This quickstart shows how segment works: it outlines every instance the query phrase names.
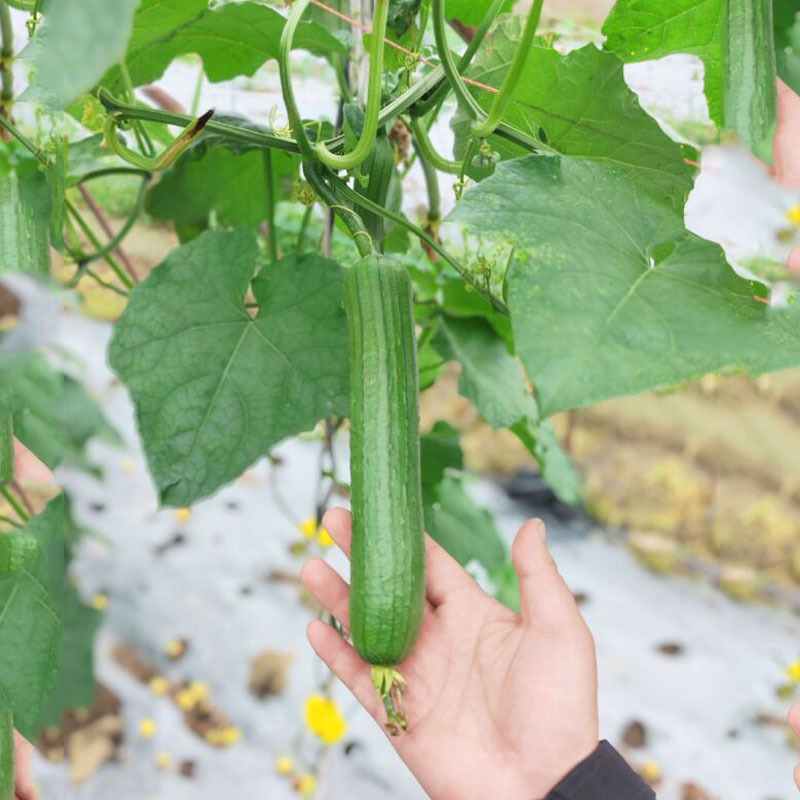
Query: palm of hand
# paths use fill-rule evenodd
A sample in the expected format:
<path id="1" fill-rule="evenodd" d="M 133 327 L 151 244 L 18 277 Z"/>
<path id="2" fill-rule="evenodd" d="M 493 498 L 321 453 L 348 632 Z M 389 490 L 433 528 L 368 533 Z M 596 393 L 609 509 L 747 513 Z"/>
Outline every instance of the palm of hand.
<path id="1" fill-rule="evenodd" d="M 428 603 L 423 629 L 412 654 L 399 669 L 407 681 L 406 712 L 411 729 L 391 741 L 431 798 L 531 800 L 544 794 L 597 746 L 596 685 L 593 644 L 571 595 L 547 553 L 540 522 L 527 525 L 515 545 L 515 562 L 521 581 L 523 616 L 517 615 L 484 593 L 440 547 L 428 541 Z M 314 648 L 377 720 L 385 721 L 384 710 L 372 687 L 369 668 L 331 627 L 314 622 L 308 631 Z M 347 627 L 347 586 L 325 562 L 313 561 L 304 568 L 303 581 L 312 593 Z M 346 553 L 349 548 L 349 515 L 336 509 L 326 519 L 326 526 Z"/>

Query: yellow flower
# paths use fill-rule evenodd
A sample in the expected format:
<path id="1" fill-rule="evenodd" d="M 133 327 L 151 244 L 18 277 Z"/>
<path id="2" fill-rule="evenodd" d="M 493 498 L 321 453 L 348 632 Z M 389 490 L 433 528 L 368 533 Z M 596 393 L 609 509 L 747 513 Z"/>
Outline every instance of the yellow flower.
<path id="1" fill-rule="evenodd" d="M 275 769 L 277 774 L 283 776 L 288 776 L 294 771 L 295 763 L 294 759 L 288 755 L 282 755 L 277 758 L 275 764 Z"/>
<path id="2" fill-rule="evenodd" d="M 198 681 L 193 681 L 188 688 L 188 690 L 193 696 L 198 703 L 206 700 L 210 697 L 210 688 L 207 683 Z"/>
<path id="3" fill-rule="evenodd" d="M 95 609 L 99 611 L 105 610 L 108 604 L 108 597 L 105 593 L 101 592 L 97 592 L 92 596 L 91 601 L 91 606 Z"/>
<path id="4" fill-rule="evenodd" d="M 157 755 L 155 760 L 158 767 L 165 769 L 169 767 L 171 763 L 171 757 L 169 753 L 165 751 L 160 751 Z"/>
<path id="5" fill-rule="evenodd" d="M 654 761 L 648 761 L 643 764 L 640 769 L 640 775 L 647 782 L 652 784 L 657 783 L 661 780 L 662 772 L 660 765 Z"/>
<path id="6" fill-rule="evenodd" d="M 156 731 L 156 722 L 151 718 L 143 718 L 139 724 L 139 733 L 142 738 L 149 739 L 154 738 Z"/>
<path id="7" fill-rule="evenodd" d="M 315 776 L 310 774 L 302 774 L 296 778 L 293 784 L 293 788 L 304 798 L 312 798 L 315 792 L 317 784 L 317 780 Z"/>
<path id="8" fill-rule="evenodd" d="M 191 508 L 186 507 L 175 509 L 174 515 L 175 519 L 178 524 L 181 524 L 189 520 L 192 514 Z"/>
<path id="9" fill-rule="evenodd" d="M 347 729 L 347 724 L 334 701 L 321 695 L 314 694 L 308 697 L 305 704 L 305 721 L 308 729 L 326 744 L 331 745 L 342 739 Z"/>
<path id="10" fill-rule="evenodd" d="M 318 529 L 316 517 L 311 516 L 307 518 L 296 527 L 304 538 L 309 539 L 314 538 Z"/>
<path id="11" fill-rule="evenodd" d="M 219 731 L 219 740 L 221 745 L 226 746 L 230 746 L 236 743 L 241 737 L 241 730 L 235 726 L 226 726 Z"/>
<path id="12" fill-rule="evenodd" d="M 789 222 L 796 226 L 800 226 L 800 204 L 798 204 L 786 211 L 786 217 Z"/>
<path id="13" fill-rule="evenodd" d="M 796 683 L 800 683 L 800 660 L 797 660 L 787 666 L 785 670 L 786 674 L 790 680 Z"/>
<path id="14" fill-rule="evenodd" d="M 174 660 L 179 658 L 186 652 L 186 643 L 184 640 L 177 638 L 173 638 L 166 643 L 164 647 L 164 652 L 169 658 Z"/>
<path id="15" fill-rule="evenodd" d="M 186 688 L 179 691 L 175 696 L 175 702 L 182 710 L 187 711 L 192 710 L 197 704 L 197 700 L 191 689 Z"/>
<path id="16" fill-rule="evenodd" d="M 326 549 L 333 545 L 334 541 L 327 530 L 324 527 L 320 526 L 317 536 L 318 543 L 322 548 Z"/>
<path id="17" fill-rule="evenodd" d="M 150 679 L 148 686 L 153 694 L 160 696 L 166 694 L 169 689 L 169 681 L 163 676 L 157 675 Z"/>

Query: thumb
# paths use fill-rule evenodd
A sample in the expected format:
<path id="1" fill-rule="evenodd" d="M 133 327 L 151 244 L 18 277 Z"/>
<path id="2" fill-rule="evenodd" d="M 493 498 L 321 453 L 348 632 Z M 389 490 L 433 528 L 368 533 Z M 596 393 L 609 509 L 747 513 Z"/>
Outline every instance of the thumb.
<path id="1" fill-rule="evenodd" d="M 546 531 L 543 521 L 539 519 L 531 519 L 522 526 L 512 545 L 512 559 L 519 581 L 522 617 L 525 622 L 559 622 L 575 614 L 577 607 L 572 593 L 560 574 L 547 546 Z"/>

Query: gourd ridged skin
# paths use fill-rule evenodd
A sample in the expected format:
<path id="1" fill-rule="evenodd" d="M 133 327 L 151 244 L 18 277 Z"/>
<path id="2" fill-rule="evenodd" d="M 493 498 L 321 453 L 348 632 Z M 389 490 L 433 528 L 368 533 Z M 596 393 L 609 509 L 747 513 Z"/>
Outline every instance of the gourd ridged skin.
<path id="1" fill-rule="evenodd" d="M 362 658 L 373 665 L 393 666 L 406 659 L 421 629 L 425 600 L 424 559 L 424 536 L 420 473 L 418 373 L 411 282 L 405 267 L 383 256 L 366 256 L 348 272 L 345 285 L 345 298 L 350 338 L 351 388 L 351 503 L 353 511 L 350 610 L 353 644 Z"/>
<path id="2" fill-rule="evenodd" d="M 14 756 L 13 721 L 12 714 L 8 712 L 1 712 L 0 717 L 0 800 L 14 800 L 15 795 Z"/>

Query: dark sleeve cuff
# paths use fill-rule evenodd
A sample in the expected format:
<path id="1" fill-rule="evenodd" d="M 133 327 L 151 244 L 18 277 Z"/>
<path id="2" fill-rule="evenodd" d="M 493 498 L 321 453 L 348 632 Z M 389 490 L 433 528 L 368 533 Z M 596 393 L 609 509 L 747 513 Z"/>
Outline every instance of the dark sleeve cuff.
<path id="1" fill-rule="evenodd" d="M 543 800 L 654 800 L 655 793 L 628 765 L 625 761 L 607 741 L 602 741 L 596 750 L 559 783 Z"/>

